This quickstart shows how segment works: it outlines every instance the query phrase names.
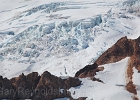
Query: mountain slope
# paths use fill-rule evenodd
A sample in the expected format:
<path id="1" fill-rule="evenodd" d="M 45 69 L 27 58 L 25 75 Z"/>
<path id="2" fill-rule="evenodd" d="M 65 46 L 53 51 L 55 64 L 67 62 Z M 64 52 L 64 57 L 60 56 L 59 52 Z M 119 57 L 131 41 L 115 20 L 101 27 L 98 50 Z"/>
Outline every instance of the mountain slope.
<path id="1" fill-rule="evenodd" d="M 121 90 L 122 89 L 131 93 L 132 97 L 131 99 L 135 100 L 139 100 L 138 93 L 137 85 L 133 84 L 135 83 L 133 77 L 135 77 L 136 74 L 138 78 L 139 67 L 140 65 L 140 59 L 139 61 L 140 55 L 139 49 L 140 51 L 139 43 L 140 45 L 140 37 L 136 39 L 132 40 L 133 39 L 127 39 L 127 37 L 122 37 L 122 38 L 118 40 L 115 44 L 103 53 L 97 60 L 94 64 L 86 66 L 82 69 L 78 71 L 75 75 L 76 77 L 83 78 L 87 78 L 94 80 L 92 81 L 97 81 L 102 83 L 100 84 L 104 84 L 105 87 L 100 87 L 100 89 L 95 91 L 95 92 L 99 91 L 98 93 L 94 95 L 97 96 L 98 94 L 99 93 L 104 94 L 101 92 L 100 91 L 103 90 L 103 91 L 104 92 L 110 93 L 109 87 L 112 90 L 114 90 L 113 87 L 119 89 L 120 92 L 118 93 L 117 94 L 115 90 L 112 94 L 108 95 L 111 96 L 115 94 L 118 98 L 115 98 L 117 100 L 120 98 L 124 98 L 126 94 L 122 94 L 124 95 L 121 97 L 119 93 L 121 93 Z M 110 100 L 111 100 L 111 97 L 108 97 L 106 94 L 105 97 L 106 98 Z M 138 71 L 134 73 L 134 69 L 137 69 Z M 107 86 L 108 84 L 113 85 L 111 86 Z M 94 98 L 98 99 L 97 98 L 92 96 L 93 100 Z M 86 86 L 87 85 L 83 86 L 87 88 L 88 85 Z M 121 83 L 122 81 L 121 80 L 125 81 L 122 83 Z M 92 90 L 94 86 L 93 84 L 92 88 Z M 137 79 L 135 78 L 135 80 L 139 80 Z M 102 96 L 99 98 L 103 98 Z M 130 99 L 130 97 L 127 98 L 128 99 Z M 117 87 L 121 87 L 121 89 L 120 88 Z M 90 94 L 89 91 L 88 94 Z M 125 100 L 127 99 L 125 97 Z M 99 74 L 102 73 L 101 75 Z M 94 93 L 93 91 L 92 93 Z M 78 96 L 80 96 L 79 94 Z M 126 59 L 128 60 L 125 60 Z M 98 76 L 99 75 L 101 76 Z M 85 83 L 86 85 L 86 82 Z M 80 93 L 81 95 L 81 92 Z"/>
<path id="2" fill-rule="evenodd" d="M 41 74 L 43 71 L 47 70 L 51 72 L 55 75 L 72 76 L 82 67 L 92 62 L 93 63 L 99 56 L 119 39 L 124 36 L 127 36 L 131 38 L 138 38 L 138 26 L 134 25 L 135 21 L 139 21 L 137 17 L 120 9 L 122 8 L 120 1 L 110 2 L 112 1 L 103 1 L 99 2 L 95 1 L 91 2 L 92 1 L 83 2 L 85 1 L 77 2 L 55 2 L 51 3 L 51 1 L 42 1 L 34 3 L 36 1 L 10 1 L 15 3 L 19 6 L 18 10 L 10 7 L 6 9 L 12 9 L 7 12 L 2 11 L 0 15 L 6 15 L 6 13 L 12 13 L 12 11 L 19 12 L 17 11 L 21 11 L 17 18 L 13 17 L 11 14 L 12 19 L 8 19 L 4 21 L 2 16 L 1 23 L 1 32 L 14 32 L 14 35 L 1 34 L 0 59 L 2 60 L 0 63 L 3 67 L 1 69 L 1 75 L 5 75 L 7 77 L 11 77 L 16 76 L 23 72 L 27 74 L 33 71 L 37 71 Z M 77 14 L 75 12 L 84 12 L 82 11 L 89 13 L 83 15 L 83 13 Z M 22 22 L 20 27 L 16 27 L 15 24 L 19 25 L 20 21 Z M 54 71 L 55 66 L 57 66 L 58 72 Z M 41 12 L 48 9 L 51 12 Z M 39 21 L 35 22 L 35 21 L 37 16 L 39 16 L 37 19 Z M 25 15 L 30 12 L 32 14 Z M 58 8 L 58 11 L 53 10 Z M 81 55 L 80 58 L 76 56 Z M 99 11 L 95 13 L 95 10 Z M 11 21 L 14 24 L 10 24 Z M 22 5 L 27 5 L 25 7 Z M 119 13 L 122 11 L 123 13 Z M 25 25 L 25 27 L 22 26 Z"/>
<path id="3" fill-rule="evenodd" d="M 0 64 L 0 75 L 4 77 L 11 78 L 19 76 L 22 72 L 26 75 L 33 72 L 38 72 L 40 76 L 44 71 L 48 71 L 52 74 L 58 76 L 69 76 L 74 77 L 77 71 L 87 66 L 94 64 L 95 62 L 99 65 L 104 65 L 99 67 L 92 73 L 88 73 L 93 76 L 96 72 L 97 75 L 91 79 L 97 81 L 92 81 L 88 78 L 82 79 L 82 84 L 81 86 L 75 88 L 71 88 L 72 97 L 76 99 L 80 97 L 87 97 L 87 100 L 91 99 L 104 100 L 110 100 L 114 99 L 118 100 L 128 100 L 133 98 L 137 94 L 136 98 L 140 97 L 139 96 L 139 84 L 138 80 L 139 76 L 138 69 L 140 72 L 139 61 L 139 39 L 140 23 L 140 17 L 139 12 L 140 4 L 140 0 L 93 0 L 95 1 L 87 0 L 67 0 L 63 1 L 53 0 L 38 0 L 9 0 L 5 2 L 5 0 L 1 0 L 0 3 Z M 109 48 L 117 42 L 121 38 L 120 45 L 114 46 L 114 49 L 109 49 Z M 134 89 L 138 93 L 134 93 L 125 88 L 126 86 Z M 106 53 L 108 48 L 111 54 Z M 129 78 L 132 78 L 132 81 L 128 81 Z M 135 64 L 131 63 L 127 63 L 130 62 L 136 62 Z M 136 45 L 135 42 L 136 39 L 138 40 Z M 127 36 L 127 38 L 123 38 L 121 37 Z M 135 54 L 134 58 L 133 58 L 132 54 Z M 130 72 L 128 65 L 130 65 Z M 131 75 L 125 75 L 129 73 Z M 134 66 L 132 68 L 131 64 Z M 91 67 L 86 67 L 90 69 Z M 112 98 L 115 96 L 117 98 Z M 125 49 L 129 49 L 128 51 Z"/>

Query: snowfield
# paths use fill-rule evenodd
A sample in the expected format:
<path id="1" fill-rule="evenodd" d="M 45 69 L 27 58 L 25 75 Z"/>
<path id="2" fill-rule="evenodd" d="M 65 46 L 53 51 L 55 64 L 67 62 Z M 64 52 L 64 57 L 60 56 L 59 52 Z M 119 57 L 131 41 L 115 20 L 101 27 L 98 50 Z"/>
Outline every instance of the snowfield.
<path id="1" fill-rule="evenodd" d="M 9 0 L 5 2 L 5 0 L 0 0 L 0 75 L 10 78 L 17 76 L 23 73 L 27 74 L 31 72 L 38 72 L 41 74 L 46 70 L 50 72 L 54 75 L 61 76 L 74 76 L 77 71 L 82 68 L 86 65 L 91 64 L 106 50 L 111 46 L 119 39 L 124 36 L 127 36 L 128 38 L 135 39 L 140 35 L 140 0 L 92 0 L 64 0 L 60 2 L 60 0 Z M 70 90 L 72 94 L 76 90 L 75 95 L 71 95 L 75 98 L 81 97 L 88 97 L 87 100 L 132 100 L 131 94 L 125 90 L 124 86 L 126 85 L 125 80 L 125 73 L 128 61 L 128 58 L 127 58 L 119 62 L 112 64 L 102 65 L 106 68 L 103 72 L 99 72 L 96 77 L 101 79 L 104 83 L 94 82 L 88 79 L 81 79 L 83 83 L 80 87 L 72 88 Z M 138 79 L 140 74 L 136 73 L 136 76 L 134 73 L 134 84 L 139 85 Z M 140 98 L 140 93 L 138 90 L 138 95 Z M 61 100 L 68 100 L 65 98 Z"/>
<path id="2" fill-rule="evenodd" d="M 104 83 L 97 82 L 93 82 L 93 81 L 87 78 L 88 79 L 81 79 L 83 84 L 80 87 L 72 88 L 70 90 L 72 94 L 75 90 L 75 96 L 73 93 L 73 97 L 77 98 L 80 97 L 88 97 L 87 100 L 132 100 L 131 95 L 130 93 L 126 91 L 124 86 L 126 85 L 125 72 L 127 67 L 128 61 L 129 58 L 125 58 L 127 59 L 123 59 L 123 60 L 116 63 L 109 64 L 103 65 L 105 68 L 105 70 L 97 73 L 96 78 L 97 78 L 101 79 Z"/>

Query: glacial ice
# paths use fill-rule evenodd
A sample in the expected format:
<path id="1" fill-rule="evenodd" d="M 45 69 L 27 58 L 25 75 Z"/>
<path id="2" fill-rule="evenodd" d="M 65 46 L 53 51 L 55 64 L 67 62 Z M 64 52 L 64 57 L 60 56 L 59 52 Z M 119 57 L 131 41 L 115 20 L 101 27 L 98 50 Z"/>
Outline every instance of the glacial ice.
<path id="1" fill-rule="evenodd" d="M 16 34 L 12 31 L 6 31 L 4 32 L 0 32 L 0 34 L 3 34 L 12 35 Z"/>
<path id="2" fill-rule="evenodd" d="M 41 51 L 40 46 L 42 45 L 44 49 L 45 48 L 50 52 L 55 52 L 56 49 L 57 51 L 63 53 L 63 50 L 60 50 L 57 48 L 62 48 L 67 50 L 65 51 L 76 52 L 82 49 L 87 49 L 85 48 L 89 47 L 89 43 L 94 41 L 93 38 L 94 38 L 94 34 L 92 30 L 93 30 L 95 26 L 99 26 L 102 21 L 102 17 L 101 15 L 97 15 L 97 16 L 90 18 L 72 21 L 62 21 L 59 23 L 50 23 L 39 25 L 35 25 L 27 28 L 27 29 L 20 33 L 14 36 L 2 45 L 5 49 L 1 51 L 5 55 L 11 52 L 16 53 L 18 50 L 18 54 L 21 53 L 23 54 L 20 54 L 24 57 L 38 57 Z M 24 51 L 19 48 L 30 48 L 32 49 L 28 51 Z M 14 49 L 9 50 L 8 47 L 12 48 Z M 41 9 L 43 9 L 42 7 Z M 36 51 L 38 52 L 35 52 Z"/>

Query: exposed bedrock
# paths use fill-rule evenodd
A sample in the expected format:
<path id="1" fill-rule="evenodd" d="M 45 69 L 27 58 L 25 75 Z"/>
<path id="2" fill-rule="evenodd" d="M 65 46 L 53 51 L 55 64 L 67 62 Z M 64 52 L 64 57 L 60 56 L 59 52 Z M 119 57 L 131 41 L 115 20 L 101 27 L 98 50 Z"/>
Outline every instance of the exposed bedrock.
<path id="1" fill-rule="evenodd" d="M 68 90 L 69 88 L 74 87 L 81 85 L 81 81 L 77 78 L 70 77 L 68 78 L 63 79 L 60 77 L 55 76 L 50 73 L 47 71 L 45 71 L 41 76 L 36 72 L 31 73 L 27 75 L 22 74 L 17 77 L 10 79 L 10 80 L 6 78 L 0 77 L 0 99 L 10 99 L 15 100 L 22 99 L 43 100 L 52 100 L 58 98 L 62 98 L 67 97 L 71 99 L 74 99 L 71 96 L 70 92 Z"/>
<path id="2" fill-rule="evenodd" d="M 140 37 L 139 37 L 136 39 L 129 39 L 125 36 L 126 37 L 123 37 L 117 41 L 114 45 L 104 52 L 97 60 L 94 64 L 90 65 L 88 65 L 78 71 L 75 75 L 75 77 L 83 78 L 88 77 L 90 77 L 92 79 L 97 81 L 98 80 L 94 77 L 96 74 L 96 72 L 104 70 L 104 67 L 98 67 L 98 66 L 110 63 L 114 63 L 119 61 L 127 57 L 135 56 L 133 58 L 133 65 L 140 73 Z"/>

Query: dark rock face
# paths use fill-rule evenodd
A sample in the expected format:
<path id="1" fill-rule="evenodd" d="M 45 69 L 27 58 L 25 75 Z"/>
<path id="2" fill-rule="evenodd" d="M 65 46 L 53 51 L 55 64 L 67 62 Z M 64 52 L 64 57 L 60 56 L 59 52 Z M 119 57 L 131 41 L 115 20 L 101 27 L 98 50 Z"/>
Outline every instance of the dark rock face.
<path id="1" fill-rule="evenodd" d="M 74 78 L 70 77 L 66 79 L 62 79 L 59 77 L 57 77 L 46 71 L 40 77 L 37 72 L 34 72 L 27 75 L 22 74 L 18 77 L 13 78 L 9 80 L 9 79 L 4 78 L 0 77 L 0 99 L 8 99 L 17 100 L 22 99 L 43 100 L 52 100 L 52 99 L 68 97 L 71 99 L 74 99 L 71 96 L 70 92 L 67 91 L 69 88 L 74 87 L 81 85 L 81 81 L 77 78 Z M 8 90 L 9 92 L 10 90 L 14 93 L 10 92 L 7 93 Z M 2 93 L 3 91 L 3 95 Z"/>
<path id="2" fill-rule="evenodd" d="M 63 83 L 63 88 L 70 89 L 71 87 L 75 87 L 81 85 L 81 81 L 77 78 L 70 77 L 68 78 L 63 80 L 62 85 Z"/>
<path id="3" fill-rule="evenodd" d="M 88 65 L 84 67 L 84 68 L 79 70 L 75 75 L 75 77 L 77 77 L 81 74 L 83 73 L 87 74 L 88 72 L 93 70 L 97 68 L 98 66 L 96 63 L 92 65 Z"/>
<path id="4" fill-rule="evenodd" d="M 127 57 L 132 57 L 133 55 L 133 67 L 134 65 L 136 69 L 140 72 L 140 37 L 139 37 L 136 39 L 127 39 L 127 37 L 124 37 L 119 40 L 110 48 L 99 57 L 96 62 L 99 66 L 100 65 L 111 63 L 117 62 Z"/>
<path id="5" fill-rule="evenodd" d="M 134 57 L 134 65 L 139 72 L 140 72 L 140 37 L 137 37 L 139 38 L 133 40 L 131 39 L 127 39 L 127 37 L 122 37 L 122 38 L 118 40 L 115 44 L 101 55 L 93 65 L 88 65 L 84 67 L 84 68 L 78 71 L 75 75 L 75 77 L 83 78 L 88 77 L 89 77 L 93 80 L 98 80 L 96 81 L 100 80 L 99 81 L 101 80 L 95 78 L 96 72 L 101 71 L 105 68 L 99 68 L 98 65 L 101 65 L 111 63 L 117 62 L 127 57 L 135 56 Z"/>
<path id="6" fill-rule="evenodd" d="M 2 78 L 4 77 L 0 76 L 0 99 L 4 99 L 3 98 L 7 99 L 11 99 L 16 100 L 16 96 L 17 96 L 15 92 L 16 90 L 14 86 L 11 82 L 9 82 L 11 81 L 6 78 Z"/>
<path id="7" fill-rule="evenodd" d="M 86 100 L 87 97 L 81 97 L 76 100 Z"/>
<path id="8" fill-rule="evenodd" d="M 18 77 L 14 78 L 13 78 L 10 80 L 11 82 L 15 87 L 18 94 L 18 98 L 21 99 L 25 99 L 30 98 L 33 91 L 31 90 L 34 90 L 36 87 L 40 78 L 40 75 L 39 77 L 37 72 L 32 72 L 34 73 L 29 74 L 26 76 L 23 74 Z"/>
<path id="9" fill-rule="evenodd" d="M 99 66 L 95 63 L 92 65 L 88 65 L 86 66 L 82 69 L 78 71 L 75 75 L 75 77 L 82 78 L 90 77 L 92 79 L 90 80 L 101 82 L 103 83 L 101 80 L 94 77 L 96 74 L 96 72 L 103 71 L 104 69 L 104 67 L 97 67 Z"/>
<path id="10" fill-rule="evenodd" d="M 35 90 L 37 92 L 34 94 L 32 99 L 35 100 L 40 100 L 38 99 L 45 100 L 51 100 L 55 98 L 58 98 L 67 97 L 71 98 L 71 96 L 69 92 L 66 90 L 72 87 L 75 87 L 80 85 L 81 83 L 82 82 L 78 80 L 80 79 L 75 78 L 71 78 L 71 77 L 67 79 L 62 79 L 58 77 L 52 75 L 48 72 L 47 71 L 43 73 L 37 86 Z M 42 91 L 43 89 L 43 93 Z"/>
<path id="11" fill-rule="evenodd" d="M 135 48 L 133 48 L 133 40 L 130 40 L 126 38 L 128 37 L 125 37 L 121 38 L 121 39 L 116 42 L 118 43 L 116 43 L 110 48 L 99 57 L 96 62 L 98 65 L 101 65 L 110 63 L 117 62 L 123 59 L 132 55 L 133 55 Z"/>
<path id="12" fill-rule="evenodd" d="M 140 71 L 140 36 L 135 40 L 134 45 L 135 50 L 134 53 L 133 57 L 134 56 L 133 62 L 133 66 L 135 66 L 135 67 L 138 71 L 139 73 Z"/>
<path id="13" fill-rule="evenodd" d="M 110 48 L 99 57 L 96 62 L 98 65 L 101 65 L 110 63 L 117 62 L 127 57 L 131 57 L 133 55 L 138 56 L 136 55 L 140 55 L 140 45 L 139 47 L 140 43 L 140 37 L 136 39 L 132 40 L 133 39 L 127 39 L 127 37 L 124 37 L 119 40 Z"/>

